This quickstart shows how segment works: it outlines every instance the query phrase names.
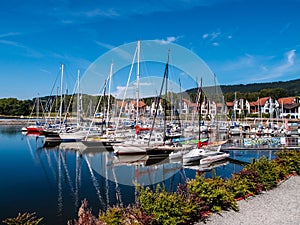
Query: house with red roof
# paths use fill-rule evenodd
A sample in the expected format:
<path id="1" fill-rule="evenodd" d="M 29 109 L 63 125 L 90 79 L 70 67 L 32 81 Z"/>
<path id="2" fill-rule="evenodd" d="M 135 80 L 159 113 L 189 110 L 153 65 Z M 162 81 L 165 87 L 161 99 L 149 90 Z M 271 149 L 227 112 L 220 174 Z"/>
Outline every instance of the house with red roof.
<path id="1" fill-rule="evenodd" d="M 274 115 L 274 113 L 278 112 L 278 110 L 279 104 L 277 100 L 272 98 L 273 97 L 262 97 L 264 98 L 259 98 L 257 101 L 253 102 L 250 103 L 250 109 L 252 114 L 269 114 Z"/>
<path id="2" fill-rule="evenodd" d="M 216 116 L 218 108 L 217 104 L 213 101 L 210 100 L 206 98 L 202 103 L 201 106 L 201 114 L 203 118 L 206 118 L 208 115 L 210 118 L 214 118 Z M 183 99 L 183 102 L 182 113 L 196 113 L 198 112 L 197 103 L 194 103 L 189 100 L 185 99 Z M 219 105 L 219 108 L 222 109 L 222 105 Z"/>
<path id="3" fill-rule="evenodd" d="M 256 101 L 252 102 L 250 102 L 246 99 L 241 98 L 236 100 L 232 102 L 226 102 L 226 106 L 227 108 L 226 113 L 234 112 L 234 116 L 238 117 L 239 116 L 243 116 L 245 117 L 250 114 L 269 114 L 274 115 L 275 112 L 279 117 L 278 112 L 279 104 L 277 100 L 270 97 L 262 97 L 264 98 L 260 98 Z"/>
<path id="4" fill-rule="evenodd" d="M 239 117 L 241 116 L 245 117 L 246 116 L 250 113 L 250 104 L 248 100 L 241 98 L 242 99 L 238 99 L 232 102 L 226 102 L 226 106 L 227 108 L 226 113 L 234 112 L 234 117 L 239 116 Z"/>
<path id="5" fill-rule="evenodd" d="M 300 101 L 299 97 L 285 97 L 283 98 L 279 98 L 278 101 L 280 114 L 279 117 L 282 118 L 291 118 L 291 119 L 295 118 L 299 119 L 300 117 Z"/>
<path id="6" fill-rule="evenodd" d="M 156 100 L 154 101 L 153 101 L 150 107 L 150 109 L 151 115 L 155 115 L 155 114 L 157 110 L 157 114 L 158 116 L 162 114 L 163 110 L 162 103 L 161 99 L 158 104 L 157 106 L 157 100 Z"/>
<path id="7" fill-rule="evenodd" d="M 123 106 L 123 112 L 128 115 L 134 115 L 136 113 L 137 105 L 137 101 L 135 100 L 131 100 L 127 101 L 124 101 Z M 138 106 L 140 116 L 146 112 L 147 106 L 143 101 L 139 101 Z M 122 101 L 117 101 L 117 108 L 120 110 L 122 106 Z"/>
<path id="8" fill-rule="evenodd" d="M 228 113 L 235 112 L 234 116 L 239 117 L 245 117 L 250 114 L 270 114 L 275 117 L 280 118 L 292 118 L 300 119 L 300 97 L 288 97 L 280 98 L 277 100 L 270 97 L 264 97 L 252 102 L 242 98 L 232 102 L 227 102 L 223 110 L 223 104 L 221 103 L 216 104 L 215 102 L 208 99 L 206 99 L 202 102 L 201 109 L 201 113 L 203 118 L 209 117 L 214 118 L 218 112 L 223 111 L 228 114 Z M 143 101 L 139 101 L 138 106 L 139 111 L 140 115 L 154 115 L 155 111 L 157 110 L 158 115 L 163 114 L 163 107 L 161 101 L 158 105 L 158 110 L 156 107 L 156 103 L 154 100 L 148 107 Z M 181 108 L 177 110 L 181 114 L 194 114 L 198 111 L 196 102 L 194 103 L 187 99 L 183 99 L 180 106 Z M 137 107 L 136 100 L 130 100 L 124 102 L 123 108 L 123 112 L 128 115 L 132 116 L 136 114 L 136 109 Z M 117 108 L 121 109 L 122 101 L 117 101 Z"/>

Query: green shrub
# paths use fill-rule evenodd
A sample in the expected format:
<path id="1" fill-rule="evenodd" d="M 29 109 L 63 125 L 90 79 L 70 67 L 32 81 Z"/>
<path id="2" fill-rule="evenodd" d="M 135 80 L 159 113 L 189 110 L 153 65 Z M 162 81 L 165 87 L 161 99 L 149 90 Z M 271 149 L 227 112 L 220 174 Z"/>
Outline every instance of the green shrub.
<path id="1" fill-rule="evenodd" d="M 136 206 L 128 206 L 128 207 L 124 209 L 124 212 L 122 218 L 122 224 L 142 225 L 148 225 L 153 224 L 154 218 L 150 215 L 149 215 L 140 208 L 142 207 Z"/>
<path id="2" fill-rule="evenodd" d="M 245 166 L 245 169 L 248 170 L 253 170 L 257 172 L 259 176 L 259 183 L 261 183 L 264 190 L 269 190 L 277 185 L 277 181 L 279 180 L 279 175 L 278 175 L 276 166 L 272 163 L 264 156 L 259 159 L 260 160 L 255 161 L 255 160 L 250 164 Z"/>
<path id="3" fill-rule="evenodd" d="M 232 193 L 227 191 L 225 183 L 223 179 L 219 177 L 213 178 L 206 178 L 206 179 L 200 176 L 198 176 L 194 179 L 189 181 L 187 185 L 189 194 L 190 193 L 200 197 L 207 205 L 210 211 L 214 212 L 218 212 L 222 210 L 226 210 L 231 209 L 238 211 L 238 208 L 236 202 Z"/>
<path id="4" fill-rule="evenodd" d="M 292 150 L 283 150 L 276 153 L 276 157 L 274 161 L 280 168 L 283 171 L 278 171 L 281 172 L 281 175 L 285 175 L 285 176 L 292 173 L 300 174 L 300 151 L 298 150 L 290 151 Z"/>
<path id="5" fill-rule="evenodd" d="M 105 222 L 107 224 L 114 225 L 118 225 L 123 224 L 122 222 L 123 208 L 117 207 L 118 206 L 110 208 L 106 211 L 106 213 L 99 216 L 99 220 Z"/>
<path id="6" fill-rule="evenodd" d="M 197 211 L 197 205 L 189 199 L 184 198 L 183 195 L 179 195 L 176 193 L 168 193 L 158 185 L 156 191 L 152 191 L 148 188 L 140 189 L 140 194 L 138 199 L 141 209 L 147 213 L 147 214 L 152 216 L 154 220 L 152 224 L 160 224 L 165 225 L 182 224 L 187 223 L 191 220 L 191 216 Z"/>
<path id="7" fill-rule="evenodd" d="M 263 187 L 259 180 L 260 178 L 259 174 L 256 171 L 252 170 L 247 170 L 245 169 L 236 174 L 234 174 L 232 178 L 226 181 L 226 186 L 228 191 L 232 193 L 234 196 L 234 198 L 243 198 L 248 196 L 249 195 L 254 195 L 259 193 L 262 191 Z"/>
<path id="8" fill-rule="evenodd" d="M 39 224 L 42 220 L 44 218 L 36 218 L 35 213 L 27 213 L 28 212 L 21 214 L 20 212 L 17 217 L 13 218 L 8 218 L 3 221 L 3 223 L 10 225 L 35 225 Z"/>

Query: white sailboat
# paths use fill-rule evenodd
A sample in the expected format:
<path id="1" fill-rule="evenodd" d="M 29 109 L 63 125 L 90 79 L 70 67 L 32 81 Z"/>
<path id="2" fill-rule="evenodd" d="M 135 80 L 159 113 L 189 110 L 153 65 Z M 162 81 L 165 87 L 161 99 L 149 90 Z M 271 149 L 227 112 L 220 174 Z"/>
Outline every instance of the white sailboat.
<path id="1" fill-rule="evenodd" d="M 188 164 L 193 162 L 198 161 L 202 158 L 204 157 L 205 153 L 205 152 L 204 148 L 193 148 L 193 149 L 184 154 L 183 153 L 182 159 L 183 157 L 183 164 Z"/>
<path id="2" fill-rule="evenodd" d="M 115 155 L 143 154 L 146 154 L 148 149 L 152 146 L 155 147 L 159 145 L 162 145 L 163 141 L 163 137 L 162 133 L 160 133 L 154 132 L 150 137 L 150 133 L 147 133 L 143 135 L 140 135 L 136 138 L 129 140 L 124 141 L 113 145 Z M 149 145 L 149 140 L 151 143 L 150 147 Z"/>
<path id="3" fill-rule="evenodd" d="M 230 156 L 229 153 L 223 152 L 219 150 L 221 150 L 221 146 L 220 145 L 217 151 L 213 150 L 205 151 L 205 152 L 204 156 L 200 159 L 200 165 L 214 163 L 212 162 L 220 161 L 226 159 Z"/>
<path id="4" fill-rule="evenodd" d="M 133 154 L 131 155 L 138 154 L 146 154 L 146 148 L 149 147 L 149 142 L 151 142 L 151 145 L 162 144 L 163 142 L 163 138 L 162 134 L 155 132 L 154 136 L 152 136 L 152 132 L 144 134 L 140 134 L 140 132 L 136 132 L 136 134 L 134 138 L 130 139 L 127 140 L 113 145 L 114 153 L 117 155 L 128 155 Z M 134 64 L 136 56 L 137 58 L 137 70 L 136 91 L 136 118 L 135 116 L 136 123 L 135 121 L 136 130 L 141 129 L 138 124 L 139 124 L 139 90 L 140 68 L 139 66 L 140 62 L 140 40 L 139 42 L 138 40 L 136 49 L 134 55 L 130 71 L 129 78 L 130 78 L 132 72 L 132 68 Z M 122 106 L 126 95 L 126 89 L 124 95 L 123 99 Z M 128 84 L 127 82 L 127 86 L 128 88 Z M 121 116 L 121 111 L 120 114 Z"/>
<path id="5" fill-rule="evenodd" d="M 198 139 L 198 143 L 196 147 L 187 153 L 183 155 L 183 164 L 187 164 L 195 162 L 204 164 L 207 163 L 220 160 L 229 157 L 229 154 L 220 151 L 221 149 L 221 145 L 225 142 L 217 143 L 213 143 L 202 146 L 200 136 L 200 132 L 199 130 Z M 197 102 L 198 106 L 198 119 L 199 129 L 200 131 L 201 110 L 202 90 L 202 78 L 200 84 L 198 91 L 198 98 Z"/>
<path id="6" fill-rule="evenodd" d="M 113 71 L 113 63 L 111 63 L 109 77 L 105 80 L 103 90 L 103 98 L 105 98 L 106 87 L 108 86 L 108 91 L 107 110 L 105 106 L 104 107 L 101 125 L 101 131 L 98 133 L 92 133 L 93 124 L 97 114 L 102 99 L 102 95 L 101 97 L 96 108 L 96 110 L 94 114 L 94 119 L 91 123 L 89 130 L 86 136 L 82 141 L 85 146 L 90 147 L 104 147 L 109 151 L 113 150 L 113 145 L 120 143 L 132 136 L 132 135 L 126 131 L 122 132 L 117 126 L 109 127 L 110 113 L 110 105 L 111 87 Z M 119 125 L 119 122 L 115 123 Z"/>
<path id="7" fill-rule="evenodd" d="M 59 124 L 57 124 L 53 128 L 49 128 L 43 131 L 43 133 L 45 137 L 45 142 L 71 142 L 80 141 L 86 136 L 87 132 L 87 130 L 81 127 L 80 126 L 80 111 L 79 107 L 80 91 L 80 73 L 78 69 L 77 93 L 78 94 L 77 105 L 77 113 L 76 126 L 72 125 L 68 125 L 64 122 L 67 120 L 67 112 L 64 119 L 63 117 L 62 119 L 63 113 L 63 93 L 64 71 L 64 64 L 62 64 L 61 69 L 61 80 L 60 97 L 59 118 Z M 68 108 L 69 109 L 70 105 Z"/>

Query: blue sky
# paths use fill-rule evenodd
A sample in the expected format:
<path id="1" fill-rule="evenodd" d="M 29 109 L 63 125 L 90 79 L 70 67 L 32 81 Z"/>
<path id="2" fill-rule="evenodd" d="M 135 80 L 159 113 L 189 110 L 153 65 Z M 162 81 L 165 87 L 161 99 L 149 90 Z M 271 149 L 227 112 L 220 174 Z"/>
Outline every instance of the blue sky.
<path id="1" fill-rule="evenodd" d="M 298 79 L 300 74 L 300 64 L 298 54 L 300 43 L 300 0 L 279 0 L 270 2 L 269 0 L 175 0 L 145 1 L 87 0 L 83 1 L 63 0 L 31 0 L 27 1 L 11 0 L 1 2 L 0 17 L 0 71 L 1 75 L 0 90 L 0 98 L 9 97 L 15 97 L 19 99 L 31 99 L 38 95 L 42 96 L 50 94 L 53 85 L 59 73 L 61 63 L 65 63 L 65 68 L 72 86 L 76 78 L 78 68 L 83 75 L 85 70 L 100 56 L 114 47 L 139 40 L 155 40 L 177 44 L 186 48 L 199 56 L 215 74 L 219 83 L 227 85 L 263 82 L 284 81 Z"/>

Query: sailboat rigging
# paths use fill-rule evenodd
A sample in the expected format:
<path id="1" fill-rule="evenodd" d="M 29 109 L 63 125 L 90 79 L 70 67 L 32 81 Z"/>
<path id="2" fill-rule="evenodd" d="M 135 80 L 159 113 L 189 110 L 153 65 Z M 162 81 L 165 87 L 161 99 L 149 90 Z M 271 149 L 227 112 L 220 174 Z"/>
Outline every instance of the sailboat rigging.
<path id="1" fill-rule="evenodd" d="M 164 82 L 166 82 L 165 93 L 165 99 L 166 97 L 167 99 L 167 85 L 168 73 L 169 57 L 170 49 L 168 52 L 167 60 L 165 68 L 164 74 L 160 91 L 158 98 L 156 98 L 156 103 L 154 116 L 152 124 L 151 132 L 150 133 L 150 137 L 148 142 L 148 146 L 149 146 L 152 134 L 153 129 L 154 129 L 156 117 L 157 117 L 157 113 L 161 98 L 162 93 L 164 86 Z M 165 144 L 166 138 L 166 132 L 165 134 L 166 127 L 166 98 L 165 100 L 164 111 L 164 117 L 163 134 L 163 144 Z"/>

